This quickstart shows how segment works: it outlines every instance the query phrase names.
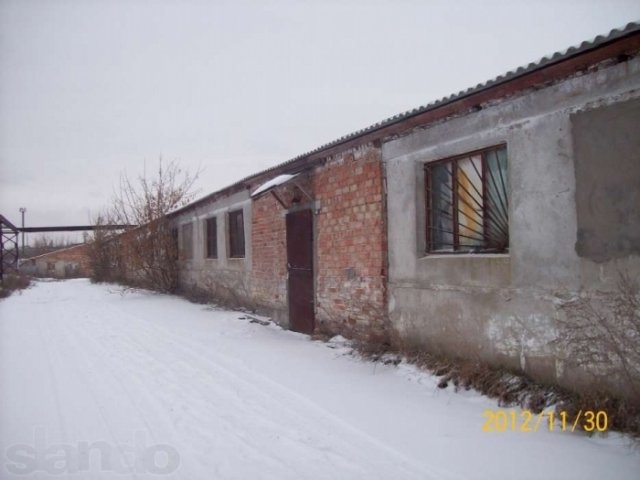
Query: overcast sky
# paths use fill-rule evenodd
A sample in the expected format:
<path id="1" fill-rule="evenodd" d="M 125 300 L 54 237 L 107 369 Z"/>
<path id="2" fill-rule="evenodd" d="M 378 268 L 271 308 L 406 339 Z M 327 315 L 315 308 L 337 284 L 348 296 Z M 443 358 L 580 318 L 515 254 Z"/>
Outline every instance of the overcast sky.
<path id="1" fill-rule="evenodd" d="M 640 0 L 506 1 L 451 0 L 326 1 L 65 0 L 0 0 L 0 212 L 19 225 L 19 206 L 27 207 L 27 226 L 85 224 L 108 203 L 121 172 L 134 176 L 156 164 L 160 156 L 191 170 L 204 169 L 196 185 L 201 196 L 351 132 L 394 115 L 467 88 L 547 55 L 640 19 Z"/>

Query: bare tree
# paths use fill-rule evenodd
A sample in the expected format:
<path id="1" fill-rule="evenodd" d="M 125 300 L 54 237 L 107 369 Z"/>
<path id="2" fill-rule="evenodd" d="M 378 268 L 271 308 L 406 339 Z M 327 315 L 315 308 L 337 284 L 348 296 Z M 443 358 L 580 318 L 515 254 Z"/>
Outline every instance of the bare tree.
<path id="1" fill-rule="evenodd" d="M 103 213 L 98 215 L 94 222 L 95 228 L 88 243 L 89 247 L 89 260 L 91 268 L 91 279 L 95 282 L 120 282 L 124 281 L 124 277 L 118 267 L 119 261 L 117 245 L 119 242 L 118 237 L 119 233 L 100 228 L 111 223 L 107 213 Z"/>
<path id="2" fill-rule="evenodd" d="M 62 237 L 58 236 L 54 237 L 42 233 L 33 241 L 33 245 L 26 245 L 24 255 L 26 257 L 31 257 L 40 255 L 64 248 L 75 244 L 67 237 Z"/>
<path id="3" fill-rule="evenodd" d="M 111 208 L 97 220 L 96 224 L 105 223 L 138 226 L 117 236 L 105 230 L 97 229 L 94 235 L 92 252 L 95 281 L 118 281 L 166 292 L 175 291 L 178 285 L 178 267 L 177 232 L 172 228 L 167 215 L 190 202 L 193 198 L 192 187 L 199 173 L 191 174 L 182 170 L 175 161 L 164 165 L 160 159 L 155 175 L 149 176 L 145 173 L 133 181 L 125 175 L 121 176 L 119 185 L 115 192 Z"/>

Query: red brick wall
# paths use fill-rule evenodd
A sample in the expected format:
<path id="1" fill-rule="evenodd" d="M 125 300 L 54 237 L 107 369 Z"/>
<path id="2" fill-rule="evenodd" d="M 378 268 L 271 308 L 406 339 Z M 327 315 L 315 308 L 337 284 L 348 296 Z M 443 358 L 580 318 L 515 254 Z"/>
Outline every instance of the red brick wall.
<path id="1" fill-rule="evenodd" d="M 326 164 L 316 170 L 313 180 L 315 195 L 322 207 L 316 223 L 317 247 L 316 324 L 321 331 L 374 341 L 388 341 L 386 306 L 386 237 L 381 152 L 379 148 L 368 145 L 344 152 L 329 159 Z"/>
<path id="2" fill-rule="evenodd" d="M 252 259 L 251 288 L 252 296 L 259 305 L 279 309 L 286 310 L 287 306 L 286 273 L 286 236 L 284 210 L 271 194 L 265 194 L 253 202 L 252 209 Z"/>
<path id="3" fill-rule="evenodd" d="M 325 163 L 315 167 L 301 186 L 320 202 L 320 210 L 315 219 L 316 331 L 376 341 L 388 341 L 386 314 L 386 232 L 384 209 L 381 149 L 368 145 L 328 158 Z M 286 228 L 283 208 L 271 194 L 265 194 L 254 201 L 252 208 L 252 258 L 251 291 L 256 302 L 261 306 L 287 312 L 286 259 Z M 278 195 L 289 205 L 295 191 L 294 186 L 277 188 Z M 301 197 L 302 204 L 308 201 Z"/>
<path id="4" fill-rule="evenodd" d="M 271 194 L 267 193 L 257 198 L 252 204 L 252 254 L 251 295 L 258 306 L 265 307 L 268 314 L 279 316 L 283 318 L 287 317 L 287 281 L 286 224 L 285 215 L 286 211 L 282 206 Z M 293 199 L 297 197 L 302 204 L 308 200 L 291 183 L 277 188 L 277 193 L 286 205 L 291 205 Z M 311 191 L 311 183 L 301 175 L 295 182 L 307 191 Z M 257 188 L 262 182 L 257 182 L 251 189 Z"/>

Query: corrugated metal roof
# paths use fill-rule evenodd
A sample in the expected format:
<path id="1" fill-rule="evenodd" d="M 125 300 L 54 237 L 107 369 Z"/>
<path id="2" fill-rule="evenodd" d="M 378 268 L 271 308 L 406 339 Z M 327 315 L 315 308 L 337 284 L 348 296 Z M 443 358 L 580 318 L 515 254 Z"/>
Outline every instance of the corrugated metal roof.
<path id="1" fill-rule="evenodd" d="M 450 103 L 454 102 L 495 86 L 506 83 L 535 71 L 563 61 L 575 56 L 601 47 L 623 37 L 640 32 L 640 21 L 628 23 L 623 29 L 614 29 L 605 36 L 599 35 L 589 41 L 584 41 L 578 46 L 573 46 L 563 51 L 556 52 L 537 61 L 510 71 L 485 82 L 430 103 L 393 116 L 362 129 L 341 137 L 291 159 L 246 177 L 224 188 L 191 203 L 177 211 L 173 214 L 189 209 L 192 206 L 206 201 L 213 196 L 226 190 L 237 186 L 250 180 L 277 170 L 281 170 L 303 159 L 361 136 L 400 122 L 425 112 L 439 108 Z"/>

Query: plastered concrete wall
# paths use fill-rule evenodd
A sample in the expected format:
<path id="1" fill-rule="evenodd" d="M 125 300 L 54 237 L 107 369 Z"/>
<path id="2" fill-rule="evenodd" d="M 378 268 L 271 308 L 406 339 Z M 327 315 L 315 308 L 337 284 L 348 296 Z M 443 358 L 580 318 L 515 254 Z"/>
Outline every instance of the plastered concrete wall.
<path id="1" fill-rule="evenodd" d="M 578 235 L 576 250 L 579 256 L 601 263 L 611 260 L 640 254 L 640 98 L 596 109 L 576 113 L 571 116 L 575 156 L 577 217 L 578 221 Z"/>
<path id="2" fill-rule="evenodd" d="M 581 257 L 576 249 L 579 227 L 576 200 L 576 162 L 572 132 L 576 115 L 612 105 L 628 105 L 640 98 L 640 60 L 636 58 L 577 76 L 544 88 L 532 90 L 482 108 L 478 111 L 440 122 L 384 144 L 382 149 L 388 184 L 389 314 L 396 342 L 419 346 L 457 356 L 475 358 L 523 370 L 544 381 L 557 381 L 573 388 L 582 388 L 589 380 L 584 368 L 557 350 L 558 322 L 565 317 L 561 307 L 568 299 L 586 291 L 613 290 L 619 269 L 640 274 L 640 258 L 630 249 L 610 260 Z M 503 143 L 508 147 L 510 253 L 499 255 L 425 255 L 424 163 Z M 608 159 L 593 155 L 580 160 L 590 165 Z M 603 169 L 581 166 L 583 178 Z M 627 127 L 637 132 L 640 119 L 636 118 L 636 123 Z M 590 178 L 590 185 L 599 180 Z"/>
<path id="3" fill-rule="evenodd" d="M 182 247 L 181 226 L 188 223 L 193 223 L 193 259 L 180 259 L 180 282 L 183 289 L 197 289 L 221 301 L 239 305 L 246 304 L 249 296 L 250 274 L 252 257 L 251 238 L 252 233 L 251 212 L 251 202 L 248 191 L 242 191 L 226 197 L 192 208 L 173 219 L 173 223 L 179 230 L 179 243 Z M 228 212 L 243 209 L 245 241 L 245 258 L 229 258 Z M 217 226 L 217 251 L 218 255 L 216 259 L 206 258 L 206 220 L 216 216 Z"/>

